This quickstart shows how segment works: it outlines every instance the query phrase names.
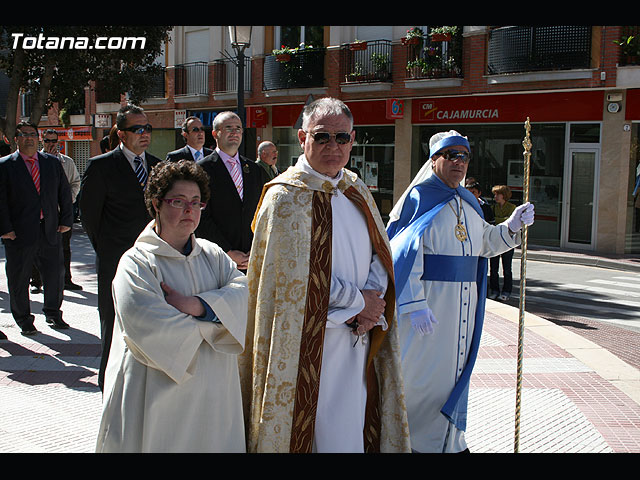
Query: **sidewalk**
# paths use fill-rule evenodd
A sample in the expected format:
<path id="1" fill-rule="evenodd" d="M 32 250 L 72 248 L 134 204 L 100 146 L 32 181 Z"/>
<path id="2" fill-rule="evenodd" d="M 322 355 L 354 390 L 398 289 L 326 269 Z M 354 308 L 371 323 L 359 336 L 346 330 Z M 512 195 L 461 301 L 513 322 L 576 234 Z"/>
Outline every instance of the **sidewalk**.
<path id="1" fill-rule="evenodd" d="M 100 419 L 101 397 L 97 384 L 100 349 L 94 252 L 77 223 L 72 240 L 72 268 L 74 281 L 85 288 L 81 292 L 66 292 L 63 307 L 65 321 L 72 326 L 69 330 L 54 330 L 47 326 L 41 311 L 43 294 L 31 294 L 32 311 L 36 316 L 35 324 L 40 333 L 31 337 L 22 336 L 10 313 L 4 266 L 4 248 L 0 248 L 0 329 L 9 338 L 0 342 L 0 453 L 31 452 L 92 452 Z M 571 331 L 528 313 L 525 322 L 519 451 L 523 453 L 600 452 L 640 452 L 640 372 L 602 348 Z M 515 409 L 518 332 L 518 309 L 488 299 L 485 324 L 480 350 L 470 388 L 467 439 L 471 452 L 514 452 Z M 638 262 L 626 259 L 606 259 L 576 254 L 575 262 L 619 261 L 634 269 Z M 554 257 L 572 258 L 563 251 Z M 537 252 L 538 259 L 547 252 Z M 528 259 L 534 255 L 530 249 Z"/>

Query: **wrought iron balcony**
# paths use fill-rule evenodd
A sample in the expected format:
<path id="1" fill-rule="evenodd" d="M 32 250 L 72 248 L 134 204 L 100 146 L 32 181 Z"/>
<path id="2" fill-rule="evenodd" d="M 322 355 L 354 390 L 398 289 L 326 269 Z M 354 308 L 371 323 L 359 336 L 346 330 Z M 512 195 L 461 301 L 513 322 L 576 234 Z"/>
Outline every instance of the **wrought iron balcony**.
<path id="1" fill-rule="evenodd" d="M 214 62 L 213 67 L 213 93 L 228 93 L 237 92 L 238 80 L 238 75 L 237 58 L 232 59 L 219 59 Z M 244 88 L 245 92 L 251 91 L 251 58 L 245 56 L 244 61 Z"/>
<path id="2" fill-rule="evenodd" d="M 592 26 L 544 26 L 538 27 L 509 26 L 496 28 L 490 31 L 488 43 L 488 74 L 500 74 L 555 70 L 585 69 L 591 67 L 591 56 Z"/>
<path id="3" fill-rule="evenodd" d="M 392 77 L 391 73 L 392 69 L 391 60 L 392 48 L 391 41 L 387 40 L 372 40 L 374 41 L 356 42 L 348 44 L 343 44 L 340 49 L 340 80 L 346 82 L 392 82 Z"/>
<path id="4" fill-rule="evenodd" d="M 175 66 L 175 95 L 208 95 L 208 66 L 207 62 L 193 62 Z"/>
<path id="5" fill-rule="evenodd" d="M 411 79 L 462 78 L 462 48 L 463 44 L 462 33 L 462 27 L 458 27 L 458 32 L 444 40 L 438 40 L 427 34 L 420 38 L 415 38 L 411 41 L 402 41 L 406 45 L 407 53 L 406 78 Z"/>
<path id="6" fill-rule="evenodd" d="M 324 68 L 325 48 L 305 48 L 297 51 L 291 54 L 288 59 L 279 59 L 274 55 L 266 56 L 264 64 L 263 89 L 266 91 L 271 90 L 297 88 L 304 88 L 324 86 Z"/>

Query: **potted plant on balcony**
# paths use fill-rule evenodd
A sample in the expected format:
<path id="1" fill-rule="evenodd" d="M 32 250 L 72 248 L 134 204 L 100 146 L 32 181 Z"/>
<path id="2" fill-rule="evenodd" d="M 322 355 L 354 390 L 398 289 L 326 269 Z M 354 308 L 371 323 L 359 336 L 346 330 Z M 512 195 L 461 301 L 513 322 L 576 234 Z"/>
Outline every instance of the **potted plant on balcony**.
<path id="1" fill-rule="evenodd" d="M 364 76 L 363 68 L 361 63 L 357 62 L 354 65 L 353 70 L 352 72 L 346 75 L 345 81 L 348 82 L 356 82 L 363 81 L 365 77 Z"/>
<path id="2" fill-rule="evenodd" d="M 388 65 L 389 55 L 387 54 L 377 53 L 373 52 L 370 57 L 371 63 L 374 69 L 374 74 L 377 79 L 381 81 L 387 81 L 389 74 L 388 69 Z"/>
<path id="3" fill-rule="evenodd" d="M 420 58 L 407 62 L 406 68 L 409 73 L 411 78 L 419 78 L 427 76 L 430 70 L 430 64 L 424 59 Z"/>
<path id="4" fill-rule="evenodd" d="M 420 45 L 424 37 L 424 32 L 418 27 L 413 27 L 408 30 L 405 36 L 401 40 L 403 45 Z"/>
<path id="5" fill-rule="evenodd" d="M 291 59 L 291 55 L 293 54 L 295 49 L 291 49 L 291 48 L 284 45 L 282 45 L 280 49 L 275 49 L 271 52 L 276 58 L 277 61 L 282 62 L 287 62 Z"/>
<path id="6" fill-rule="evenodd" d="M 621 59 L 624 64 L 629 65 L 633 65 L 638 64 L 638 56 L 640 53 L 640 43 L 637 37 L 633 35 L 628 35 L 630 36 L 623 37 L 619 40 L 612 42 L 620 47 L 621 53 Z"/>
<path id="7" fill-rule="evenodd" d="M 440 27 L 435 27 L 430 30 L 429 34 L 432 42 L 436 42 L 449 41 L 451 40 L 452 36 L 456 34 L 458 30 L 458 26 L 438 26 Z"/>
<path id="8" fill-rule="evenodd" d="M 349 45 L 350 50 L 355 51 L 359 51 L 366 50 L 367 48 L 367 42 L 356 39 L 356 40 Z"/>

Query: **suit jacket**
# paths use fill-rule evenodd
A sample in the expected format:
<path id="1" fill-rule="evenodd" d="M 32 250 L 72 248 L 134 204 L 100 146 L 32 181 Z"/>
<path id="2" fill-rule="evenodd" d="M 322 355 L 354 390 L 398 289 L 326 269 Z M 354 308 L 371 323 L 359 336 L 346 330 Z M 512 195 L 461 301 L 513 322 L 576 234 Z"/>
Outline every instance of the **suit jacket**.
<path id="1" fill-rule="evenodd" d="M 250 250 L 253 237 L 251 225 L 262 191 L 263 179 L 261 168 L 253 161 L 240 155 L 241 168 L 243 177 L 243 200 L 239 195 L 225 164 L 216 151 L 213 153 L 198 162 L 210 177 L 210 183 L 211 197 L 206 208 L 202 211 L 201 220 L 195 235 L 209 240 L 219 245 L 224 251 L 235 250 L 246 252 Z"/>
<path id="2" fill-rule="evenodd" d="M 58 225 L 73 226 L 73 208 L 69 183 L 59 160 L 50 154 L 38 152 L 40 175 L 40 195 L 37 191 L 29 171 L 18 151 L 0 159 L 0 235 L 13 231 L 17 234 L 15 240 L 2 239 L 6 245 L 24 246 L 33 245 L 39 237 L 41 210 L 44 216 L 45 235 L 49 244 L 56 245 L 58 241 Z"/>
<path id="3" fill-rule="evenodd" d="M 82 179 L 79 203 L 82 223 L 96 253 L 98 258 L 98 268 L 109 266 L 114 269 L 123 253 L 132 246 L 139 235 L 151 219 L 145 206 L 143 190 L 139 184 L 131 166 L 120 147 L 107 153 L 94 157 L 89 162 Z M 158 163 L 160 159 L 145 152 L 148 170 Z"/>
<path id="4" fill-rule="evenodd" d="M 168 161 L 172 161 L 176 162 L 183 159 L 195 161 L 191 152 L 191 151 L 186 144 L 183 148 L 167 153 L 166 160 Z M 213 153 L 213 150 L 205 147 L 203 147 L 203 158 Z"/>

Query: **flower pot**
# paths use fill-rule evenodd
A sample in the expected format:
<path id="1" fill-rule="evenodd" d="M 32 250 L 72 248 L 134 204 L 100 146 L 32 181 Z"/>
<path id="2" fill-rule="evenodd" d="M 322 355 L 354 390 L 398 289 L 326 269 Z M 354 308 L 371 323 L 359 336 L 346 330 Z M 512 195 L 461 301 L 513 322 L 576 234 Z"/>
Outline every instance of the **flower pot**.
<path id="1" fill-rule="evenodd" d="M 431 35 L 431 41 L 435 42 L 450 41 L 451 39 L 451 34 L 445 33 L 436 33 Z"/>
<path id="2" fill-rule="evenodd" d="M 412 37 L 408 38 L 404 37 L 402 39 L 402 43 L 405 45 L 415 45 L 419 44 L 420 40 L 420 38 L 418 37 Z"/>
<path id="3" fill-rule="evenodd" d="M 366 50 L 367 48 L 367 42 L 358 42 L 350 44 L 350 50 L 355 51 L 359 51 Z"/>
<path id="4" fill-rule="evenodd" d="M 289 61 L 291 57 L 290 54 L 280 54 L 276 55 L 276 60 L 280 62 L 287 62 Z"/>

